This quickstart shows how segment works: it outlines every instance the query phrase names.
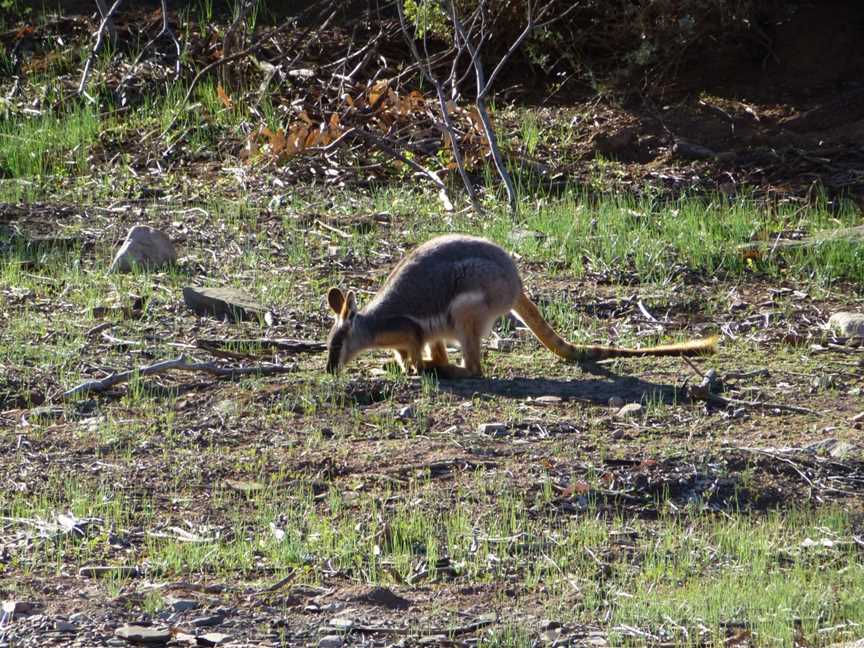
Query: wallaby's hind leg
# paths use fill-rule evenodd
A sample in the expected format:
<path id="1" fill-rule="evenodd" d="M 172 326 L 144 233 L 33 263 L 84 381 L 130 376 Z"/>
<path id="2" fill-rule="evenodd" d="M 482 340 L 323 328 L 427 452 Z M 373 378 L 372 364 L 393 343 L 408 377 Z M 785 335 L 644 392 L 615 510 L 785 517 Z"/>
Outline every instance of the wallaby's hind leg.
<path id="1" fill-rule="evenodd" d="M 440 340 L 429 344 L 428 346 L 431 358 L 431 366 L 445 366 L 449 363 L 447 351 L 445 343 Z"/>
<path id="2" fill-rule="evenodd" d="M 450 363 L 448 357 L 446 347 L 443 341 L 438 341 L 429 345 L 431 357 L 428 361 L 424 360 L 424 370 L 434 374 L 441 379 L 450 379 L 468 377 L 468 372 L 462 367 Z"/>
<path id="3" fill-rule="evenodd" d="M 482 338 L 487 332 L 489 324 L 489 318 L 482 302 L 479 304 L 467 301 L 454 306 L 451 311 L 463 357 L 463 367 L 448 366 L 447 371 L 453 375 L 447 376 L 455 378 L 482 377 L 481 356 L 481 351 L 480 347 Z"/>
<path id="4" fill-rule="evenodd" d="M 413 368 L 418 372 L 425 367 L 426 363 L 422 360 L 422 351 L 419 349 L 404 349 L 394 349 L 394 353 L 396 361 L 405 374 L 409 374 Z"/>
<path id="5" fill-rule="evenodd" d="M 410 372 L 410 363 L 409 356 L 407 350 L 403 349 L 394 349 L 394 355 L 396 362 L 402 371 L 406 373 Z"/>

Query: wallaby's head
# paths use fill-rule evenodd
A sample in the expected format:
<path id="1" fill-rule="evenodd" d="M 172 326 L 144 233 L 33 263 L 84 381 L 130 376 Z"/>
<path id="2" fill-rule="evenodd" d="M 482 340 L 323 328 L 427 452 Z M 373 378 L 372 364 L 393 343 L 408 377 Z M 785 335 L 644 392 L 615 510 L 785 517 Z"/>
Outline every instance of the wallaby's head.
<path id="1" fill-rule="evenodd" d="M 327 295 L 328 303 L 334 314 L 335 321 L 329 333 L 327 343 L 328 357 L 326 370 L 330 373 L 336 373 L 360 352 L 372 343 L 363 321 L 363 316 L 359 314 L 356 305 L 355 296 L 353 291 L 344 292 L 338 288 L 329 288 Z"/>

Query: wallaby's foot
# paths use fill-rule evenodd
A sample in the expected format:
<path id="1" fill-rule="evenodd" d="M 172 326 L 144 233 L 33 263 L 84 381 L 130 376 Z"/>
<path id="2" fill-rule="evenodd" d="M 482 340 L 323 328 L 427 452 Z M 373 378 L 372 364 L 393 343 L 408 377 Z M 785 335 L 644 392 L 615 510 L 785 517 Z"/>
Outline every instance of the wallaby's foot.
<path id="1" fill-rule="evenodd" d="M 452 364 L 439 365 L 431 362 L 425 362 L 421 373 L 432 374 L 443 380 L 447 380 L 471 378 L 482 378 L 482 373 L 473 372 L 464 367 Z"/>

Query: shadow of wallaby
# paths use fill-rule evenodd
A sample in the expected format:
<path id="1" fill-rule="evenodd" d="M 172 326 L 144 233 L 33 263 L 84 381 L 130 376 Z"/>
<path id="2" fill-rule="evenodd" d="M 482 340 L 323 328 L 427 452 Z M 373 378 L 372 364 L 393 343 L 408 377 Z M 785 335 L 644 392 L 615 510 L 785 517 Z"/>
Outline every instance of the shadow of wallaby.
<path id="1" fill-rule="evenodd" d="M 491 378 L 448 380 L 440 380 L 438 384 L 439 389 L 462 397 L 470 397 L 476 394 L 483 394 L 515 399 L 537 398 L 543 396 L 555 396 L 565 400 L 572 400 L 607 406 L 610 398 L 618 397 L 627 402 L 638 402 L 644 399 L 665 404 L 680 402 L 684 397 L 679 388 L 673 385 L 646 381 L 635 377 L 616 374 L 598 364 L 582 364 L 582 370 L 599 377 L 564 380 L 541 378 L 519 378 L 503 379 Z"/>

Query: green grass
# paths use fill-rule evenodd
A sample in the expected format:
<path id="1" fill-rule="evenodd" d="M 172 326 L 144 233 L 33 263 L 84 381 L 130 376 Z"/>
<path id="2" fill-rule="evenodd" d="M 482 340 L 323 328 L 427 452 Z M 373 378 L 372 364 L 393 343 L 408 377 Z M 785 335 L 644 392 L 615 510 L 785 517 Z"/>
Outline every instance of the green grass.
<path id="1" fill-rule="evenodd" d="M 99 116 L 95 108 L 86 104 L 78 104 L 62 115 L 43 115 L 31 118 L 27 117 L 7 118 L 0 122 L 0 168 L 7 179 L 26 179 L 53 174 L 74 175 L 83 173 L 87 169 L 89 149 L 98 139 L 99 133 L 106 125 Z"/>
<path id="2" fill-rule="evenodd" d="M 134 543 L 135 554 L 147 557 L 148 570 L 162 578 L 202 576 L 233 580 L 255 578 L 256 574 L 294 570 L 300 580 L 320 582 L 325 569 L 335 569 L 361 582 L 391 585 L 410 580 L 426 568 L 420 582 L 451 577 L 435 569 L 437 559 L 447 557 L 459 580 L 474 583 L 514 582 L 527 592 L 543 586 L 545 614 L 569 624 L 594 623 L 604 615 L 613 634 L 625 644 L 623 628 L 634 627 L 673 638 L 677 645 L 693 645 L 701 627 L 721 646 L 726 622 L 749 626 L 756 646 L 791 645 L 795 619 L 800 619 L 806 637 L 816 638 L 818 629 L 846 623 L 864 623 L 864 564 L 852 538 L 855 522 L 849 514 L 833 507 L 816 511 L 793 508 L 764 514 L 741 514 L 719 517 L 709 512 L 664 517 L 657 523 L 633 519 L 599 519 L 592 509 L 577 517 L 556 515 L 550 491 L 542 490 L 529 499 L 502 474 L 478 472 L 454 492 L 452 502 L 437 501 L 434 482 L 419 478 L 403 489 L 374 496 L 334 487 L 322 498 L 314 497 L 311 490 L 283 485 L 290 475 L 253 473 L 266 487 L 250 496 L 234 492 L 222 484 L 208 484 L 208 509 L 189 519 L 201 523 L 188 529 L 199 540 L 190 542 L 168 529 L 168 520 L 153 513 L 154 504 L 93 481 L 63 482 L 55 471 L 38 499 L 4 493 L 0 498 L 0 514 L 17 519 L 49 519 L 57 512 L 68 511 L 79 517 L 99 517 L 101 530 L 82 538 L 68 533 L 59 541 L 37 541 L 12 554 L 11 567 L 37 573 L 97 562 L 127 564 L 130 559 L 111 549 L 109 534 L 143 533 L 143 544 Z M 497 628 L 489 645 L 522 645 L 533 632 L 518 626 Z M 634 541 L 625 552 L 615 543 L 621 529 Z M 175 483 L 175 501 L 182 502 L 187 484 Z M 830 546 L 806 546 L 807 539 L 832 541 Z M 206 524 L 209 518 L 224 520 L 215 526 Z"/>

